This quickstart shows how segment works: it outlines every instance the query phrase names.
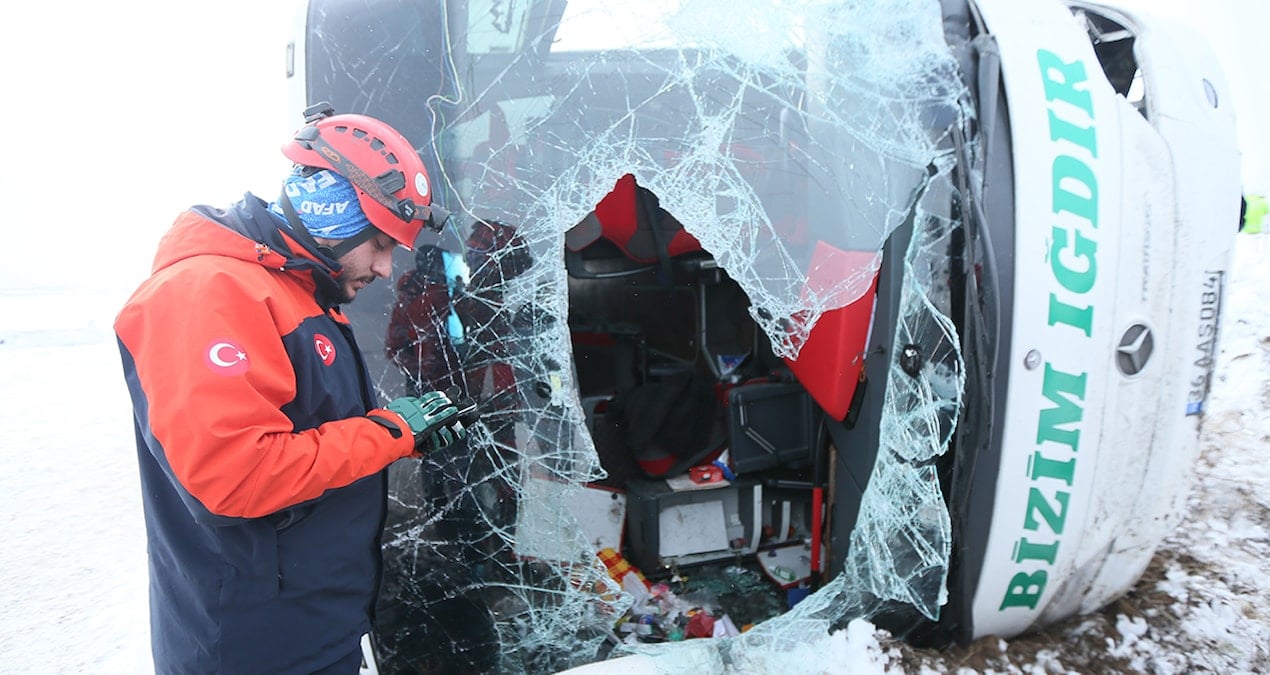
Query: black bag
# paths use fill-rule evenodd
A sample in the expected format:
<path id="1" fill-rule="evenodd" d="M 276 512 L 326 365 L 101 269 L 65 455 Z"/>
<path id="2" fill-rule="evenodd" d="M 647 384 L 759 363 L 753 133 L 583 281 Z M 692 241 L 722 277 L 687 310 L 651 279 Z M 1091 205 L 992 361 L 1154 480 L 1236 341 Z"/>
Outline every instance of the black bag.
<path id="1" fill-rule="evenodd" d="M 626 448 L 634 457 L 642 472 L 651 477 L 661 477 L 679 474 L 720 450 L 724 435 L 713 381 L 690 373 L 680 373 L 625 389 L 617 394 L 605 414 L 621 433 Z"/>

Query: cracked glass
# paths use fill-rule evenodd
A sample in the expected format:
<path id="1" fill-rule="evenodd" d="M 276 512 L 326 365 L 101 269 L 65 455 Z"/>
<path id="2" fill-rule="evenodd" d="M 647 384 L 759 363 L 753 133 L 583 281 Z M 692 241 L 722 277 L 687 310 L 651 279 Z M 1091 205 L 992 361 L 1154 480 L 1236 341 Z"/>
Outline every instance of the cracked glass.
<path id="1" fill-rule="evenodd" d="M 437 3 L 329 0 L 308 5 L 307 98 L 383 118 L 416 142 L 431 172 L 435 200 L 454 213 L 442 232 L 427 234 L 416 251 L 399 253 L 392 285 L 366 289 L 348 309 L 382 398 L 441 389 L 475 400 L 479 416 L 466 443 L 391 468 L 384 571 L 375 638 L 381 672 L 552 672 L 624 654 L 649 654 L 662 672 L 774 672 L 781 657 L 847 623 L 902 605 L 935 622 L 944 606 L 952 535 L 940 461 L 956 432 L 967 376 L 954 316 L 958 251 L 967 246 L 961 215 L 973 184 L 973 113 L 938 2 L 662 0 L 635 3 L 490 0 Z M 828 390 L 858 400 L 865 388 L 818 371 L 817 326 L 836 344 L 854 344 L 848 364 L 877 363 L 866 389 L 879 410 L 857 422 L 875 427 L 873 447 L 836 447 L 825 428 L 851 418 L 845 403 L 828 413 Z M 873 457 L 862 492 L 853 499 L 834 491 L 829 465 L 851 454 Z M 668 492 L 649 483 L 678 477 L 710 482 L 709 467 L 726 467 L 731 480 L 721 487 Z M 763 563 L 778 550 L 822 561 L 823 578 Z M 811 515 L 819 504 L 809 487 L 824 488 L 823 518 Z M 829 325 L 843 310 L 855 307 L 854 320 Z"/>

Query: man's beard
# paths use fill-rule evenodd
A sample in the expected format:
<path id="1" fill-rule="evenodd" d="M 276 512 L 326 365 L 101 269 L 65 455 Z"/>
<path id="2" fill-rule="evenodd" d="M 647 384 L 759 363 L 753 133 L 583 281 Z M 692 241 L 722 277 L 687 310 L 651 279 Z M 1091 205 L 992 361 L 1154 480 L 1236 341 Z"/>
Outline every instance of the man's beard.
<path id="1" fill-rule="evenodd" d="M 354 290 L 350 290 L 350 284 L 356 284 L 359 280 L 362 284 L 362 290 L 370 286 L 375 278 L 356 278 L 348 274 L 347 270 L 343 270 L 335 279 L 338 287 L 338 304 L 347 304 L 353 301 L 360 291 Z"/>

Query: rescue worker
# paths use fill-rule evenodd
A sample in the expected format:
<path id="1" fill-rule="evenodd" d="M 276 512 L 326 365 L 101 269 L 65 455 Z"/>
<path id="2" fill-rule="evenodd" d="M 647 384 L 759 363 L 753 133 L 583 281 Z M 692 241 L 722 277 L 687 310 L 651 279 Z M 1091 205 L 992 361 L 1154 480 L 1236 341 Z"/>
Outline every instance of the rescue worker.
<path id="1" fill-rule="evenodd" d="M 368 632 L 381 568 L 380 536 L 386 514 L 387 466 L 400 459 L 440 450 L 465 436 L 461 411 L 443 392 L 431 391 L 380 406 L 349 324 L 340 309 L 372 281 L 390 276 L 392 249 L 412 246 L 423 225 L 435 225 L 428 176 L 417 152 L 401 134 L 379 120 L 355 114 L 334 115 L 328 106 L 314 109 L 282 153 L 296 165 L 277 201 L 270 204 L 250 194 L 226 209 L 197 206 L 181 214 L 159 244 L 152 272 L 120 310 L 115 326 L 134 411 L 149 554 L 151 642 L 156 671 L 164 673 L 357 673 L 362 660 L 360 640 Z"/>

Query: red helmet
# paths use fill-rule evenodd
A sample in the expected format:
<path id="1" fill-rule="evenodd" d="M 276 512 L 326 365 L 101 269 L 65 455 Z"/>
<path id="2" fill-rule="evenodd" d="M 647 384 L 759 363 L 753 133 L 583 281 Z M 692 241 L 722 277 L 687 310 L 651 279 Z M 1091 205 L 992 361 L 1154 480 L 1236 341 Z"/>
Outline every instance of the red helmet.
<path id="1" fill-rule="evenodd" d="M 431 185 L 424 164 L 415 149 L 404 136 L 382 121 L 359 114 L 334 114 L 329 104 L 322 103 L 305 110 L 306 123 L 282 149 L 284 156 L 298 164 L 329 169 L 348 179 L 355 186 L 361 207 L 371 224 L 407 248 L 411 248 L 424 224 L 438 231 L 448 214 L 432 205 Z"/>

